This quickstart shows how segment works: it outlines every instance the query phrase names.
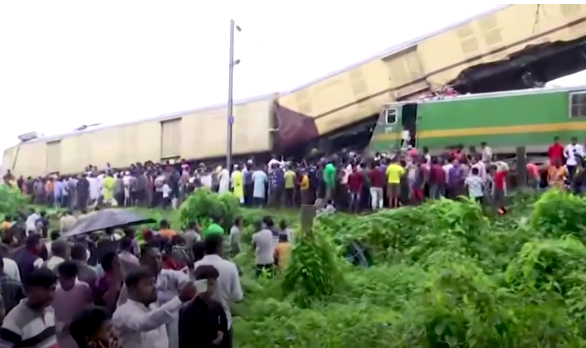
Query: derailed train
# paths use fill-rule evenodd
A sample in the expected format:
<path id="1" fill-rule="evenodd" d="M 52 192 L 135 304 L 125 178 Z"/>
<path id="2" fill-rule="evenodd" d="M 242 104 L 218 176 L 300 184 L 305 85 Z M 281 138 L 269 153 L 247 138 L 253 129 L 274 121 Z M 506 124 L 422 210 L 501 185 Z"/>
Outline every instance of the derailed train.
<path id="1" fill-rule="evenodd" d="M 534 61 L 582 45 L 586 37 L 586 6 L 561 4 L 544 5 L 505 5 L 467 19 L 450 26 L 390 48 L 358 63 L 312 81 L 292 91 L 262 96 L 238 102 L 234 109 L 233 149 L 235 156 L 271 152 L 309 144 L 318 137 L 372 119 L 373 125 L 383 105 L 412 98 L 448 85 L 467 91 L 480 92 L 473 89 L 482 85 L 493 90 L 526 88 L 515 78 L 518 67 L 529 57 Z M 99 126 L 62 135 L 28 140 L 5 150 L 0 169 L 4 173 L 8 168 L 18 175 L 42 175 L 54 172 L 69 174 L 81 172 L 88 163 L 103 168 L 108 162 L 115 167 L 127 167 L 130 163 L 182 158 L 190 160 L 204 160 L 225 156 L 227 137 L 227 110 L 225 104 L 167 115 L 135 122 L 111 126 Z M 545 73 L 550 80 L 571 73 L 568 69 L 575 64 L 570 60 L 556 65 L 568 68 L 559 71 L 550 67 Z M 537 15 L 540 25 L 535 28 Z"/>
<path id="2" fill-rule="evenodd" d="M 227 126 L 227 105 L 217 105 L 209 107 L 164 115 L 155 118 L 108 126 L 99 126 L 56 136 L 44 137 L 23 142 L 5 150 L 2 160 L 2 170 L 10 169 L 18 175 L 41 175 L 57 172 L 64 174 L 80 173 L 89 163 L 102 168 L 108 163 L 117 168 L 127 168 L 131 163 L 151 161 L 186 159 L 205 159 L 223 156 L 226 152 Z M 268 152 L 273 146 L 272 138 L 274 95 L 266 95 L 256 98 L 237 102 L 234 107 L 233 147 L 235 155 Z"/>

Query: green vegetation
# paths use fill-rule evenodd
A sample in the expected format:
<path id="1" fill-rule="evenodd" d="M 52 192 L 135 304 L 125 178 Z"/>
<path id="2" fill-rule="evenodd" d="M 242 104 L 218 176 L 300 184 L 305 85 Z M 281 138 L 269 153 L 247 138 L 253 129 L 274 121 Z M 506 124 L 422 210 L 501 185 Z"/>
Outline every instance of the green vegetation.
<path id="1" fill-rule="evenodd" d="M 211 224 L 213 217 L 221 217 L 223 220 L 223 226 L 226 231 L 229 231 L 232 224 L 236 217 L 242 217 L 246 231 L 245 232 L 244 240 L 249 241 L 251 236 L 254 232 L 254 224 L 261 221 L 263 217 L 269 215 L 274 217 L 276 222 L 284 220 L 290 225 L 298 223 L 299 217 L 299 212 L 295 210 L 250 209 L 241 207 L 236 197 L 231 194 L 223 194 L 219 195 L 208 190 L 199 190 L 193 194 L 182 204 L 178 210 L 170 210 L 139 208 L 133 208 L 142 215 L 150 217 L 158 221 L 165 219 L 169 222 L 172 228 L 180 230 L 186 226 L 191 222 L 198 222 L 200 226 L 204 229 Z M 158 229 L 158 224 L 156 223 L 151 226 L 154 229 Z"/>
<path id="2" fill-rule="evenodd" d="M 586 227 L 586 199 L 557 191 L 550 191 L 540 196 L 522 192 L 513 199 L 509 215 L 502 217 L 486 216 L 474 202 L 441 200 L 418 206 L 385 211 L 363 216 L 338 214 L 318 216 L 311 232 L 297 231 L 294 251 L 289 269 L 271 279 L 253 277 L 254 258 L 252 248 L 248 246 L 234 260 L 244 271 L 242 282 L 245 293 L 244 301 L 234 305 L 235 346 L 245 348 L 274 347 L 310 348 L 435 347 L 501 347 L 520 348 L 551 347 L 585 347 L 586 323 Z M 155 219 L 164 217 L 178 224 L 184 219 L 198 219 L 203 222 L 218 209 L 232 216 L 243 215 L 247 223 L 246 237 L 254 231 L 250 224 L 268 213 L 295 222 L 293 213 L 242 209 L 230 199 L 203 192 L 190 197 L 179 212 L 150 211 Z M 341 256 L 348 244 L 355 240 L 370 250 L 375 264 L 368 269 L 351 265 Z"/>
<path id="3" fill-rule="evenodd" d="M 326 215 L 318 218 L 312 234 L 299 233 L 290 269 L 275 279 L 254 279 L 249 271 L 252 260 L 251 253 L 237 256 L 237 260 L 248 271 L 243 278 L 246 299 L 235 307 L 235 340 L 239 347 L 426 347 L 583 347 L 586 324 L 586 251 L 583 218 L 586 214 L 586 199 L 552 190 L 539 198 L 520 194 L 513 214 L 497 219 L 485 216 L 474 202 L 435 201 L 421 206 L 381 212 L 361 217 Z M 345 243 L 358 240 L 373 252 L 376 265 L 366 269 L 352 266 L 338 256 Z"/>
<path id="4" fill-rule="evenodd" d="M 27 205 L 31 201 L 26 195 L 22 194 L 20 190 L 7 185 L 0 185 L 0 217 L 3 221 L 6 216 L 14 218 L 21 208 Z"/>

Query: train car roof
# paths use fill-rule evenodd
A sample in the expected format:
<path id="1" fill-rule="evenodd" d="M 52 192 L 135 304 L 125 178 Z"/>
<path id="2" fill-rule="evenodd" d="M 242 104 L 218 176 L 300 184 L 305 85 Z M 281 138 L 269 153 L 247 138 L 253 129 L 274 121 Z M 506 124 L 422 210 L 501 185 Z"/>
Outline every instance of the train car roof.
<path id="1" fill-rule="evenodd" d="M 137 120 L 130 121 L 112 124 L 103 124 L 92 126 L 82 130 L 75 130 L 59 134 L 41 137 L 29 141 L 21 142 L 22 143 L 31 143 L 43 141 L 48 142 L 57 141 L 69 136 L 93 132 L 106 129 L 137 124 L 144 122 L 155 121 L 162 122 L 167 120 L 171 120 L 182 117 L 189 114 L 207 111 L 227 106 L 227 103 L 221 103 L 217 104 L 211 105 L 193 109 L 169 113 Z M 235 100 L 234 102 L 234 106 L 250 103 L 275 97 L 278 93 L 269 93 L 271 94 L 266 94 L 243 99 Z"/>
<path id="2" fill-rule="evenodd" d="M 281 94 L 286 94 L 293 93 L 314 84 L 364 64 L 375 59 L 385 58 L 386 57 L 392 55 L 410 48 L 427 39 L 460 26 L 469 22 L 494 13 L 514 5 L 507 4 L 505 5 L 498 5 L 494 8 L 469 17 L 465 19 L 429 33 L 404 42 L 386 49 L 358 62 L 336 70 L 290 90 L 284 91 Z"/>
<path id="3" fill-rule="evenodd" d="M 517 96 L 533 94 L 543 94 L 561 92 L 586 92 L 586 85 L 579 86 L 559 87 L 545 87 L 507 91 L 503 91 L 483 93 L 443 97 L 438 98 L 434 97 L 409 100 L 402 101 L 385 104 L 384 106 L 399 106 L 409 104 L 423 104 L 447 102 L 453 101 L 477 99 L 487 98 Z"/>

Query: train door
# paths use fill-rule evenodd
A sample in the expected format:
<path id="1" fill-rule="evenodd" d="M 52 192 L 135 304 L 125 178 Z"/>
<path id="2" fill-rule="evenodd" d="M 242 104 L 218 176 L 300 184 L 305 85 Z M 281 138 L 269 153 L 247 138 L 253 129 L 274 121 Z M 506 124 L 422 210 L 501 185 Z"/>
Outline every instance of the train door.
<path id="1" fill-rule="evenodd" d="M 413 146 L 411 147 L 416 147 L 417 143 L 417 129 L 418 107 L 418 103 L 410 103 L 402 106 L 401 115 L 401 123 L 404 134 L 402 143 L 402 147 Z"/>
<path id="2" fill-rule="evenodd" d="M 401 117 L 400 113 L 401 109 L 400 106 L 390 106 L 385 108 L 383 112 L 383 116 L 380 120 L 379 123 L 385 135 L 393 135 L 391 139 L 399 139 L 396 142 L 393 140 L 391 144 L 386 144 L 385 148 L 401 146 L 400 145 L 401 140 L 400 135 L 403 128 L 396 126 L 399 124 Z"/>

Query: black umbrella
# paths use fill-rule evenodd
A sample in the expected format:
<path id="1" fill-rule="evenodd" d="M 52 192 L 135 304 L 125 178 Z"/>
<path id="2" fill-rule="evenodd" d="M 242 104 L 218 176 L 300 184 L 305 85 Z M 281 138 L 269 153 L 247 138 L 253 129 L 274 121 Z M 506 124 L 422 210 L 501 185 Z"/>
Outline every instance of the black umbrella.
<path id="1" fill-rule="evenodd" d="M 149 218 L 144 218 L 132 210 L 124 209 L 105 209 L 93 213 L 79 220 L 73 228 L 62 235 L 65 237 L 69 237 L 111 228 L 121 227 L 155 222 L 156 220 Z"/>

